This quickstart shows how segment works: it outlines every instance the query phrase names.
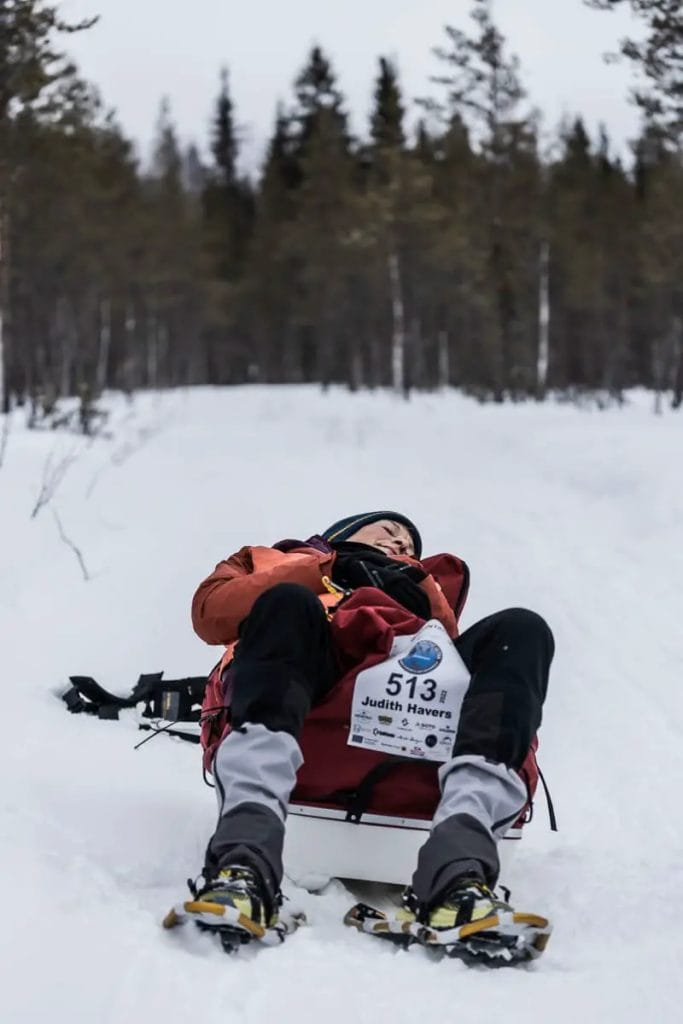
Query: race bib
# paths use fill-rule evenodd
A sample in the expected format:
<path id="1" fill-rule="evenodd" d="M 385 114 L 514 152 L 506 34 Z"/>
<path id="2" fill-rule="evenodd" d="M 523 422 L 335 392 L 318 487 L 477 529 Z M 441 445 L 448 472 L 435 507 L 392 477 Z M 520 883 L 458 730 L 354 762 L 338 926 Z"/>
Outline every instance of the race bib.
<path id="1" fill-rule="evenodd" d="M 348 744 L 399 756 L 443 762 L 451 757 L 463 698 L 470 682 L 469 672 L 442 624 L 432 618 L 415 635 L 396 637 L 387 660 L 359 673 L 354 688 Z"/>

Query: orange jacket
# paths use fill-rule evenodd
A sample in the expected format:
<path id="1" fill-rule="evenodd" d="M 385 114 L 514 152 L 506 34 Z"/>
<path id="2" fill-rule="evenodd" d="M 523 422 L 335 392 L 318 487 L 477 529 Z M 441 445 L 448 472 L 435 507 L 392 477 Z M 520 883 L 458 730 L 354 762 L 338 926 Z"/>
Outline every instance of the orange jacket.
<path id="1" fill-rule="evenodd" d="M 232 645 L 237 640 L 239 624 L 249 613 L 259 595 L 280 582 L 299 583 L 318 595 L 328 610 L 339 604 L 340 595 L 330 592 L 325 582 L 331 574 L 335 556 L 333 551 L 321 550 L 302 541 L 300 545 L 285 551 L 274 548 L 247 545 L 217 565 L 214 571 L 199 585 L 192 602 L 192 620 L 195 631 L 208 644 Z M 448 589 L 442 587 L 437 577 L 430 574 L 420 585 L 429 597 L 433 617 L 441 621 L 451 637 L 457 636 L 456 617 L 447 597 Z M 424 559 L 420 564 L 406 556 L 400 560 L 420 565 L 428 572 L 435 571 L 451 556 L 443 555 Z"/>

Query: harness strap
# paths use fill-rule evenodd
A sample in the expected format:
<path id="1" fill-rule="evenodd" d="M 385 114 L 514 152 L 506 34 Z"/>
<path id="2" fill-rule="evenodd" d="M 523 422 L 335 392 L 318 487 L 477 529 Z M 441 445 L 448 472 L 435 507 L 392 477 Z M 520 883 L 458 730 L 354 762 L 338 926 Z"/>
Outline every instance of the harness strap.
<path id="1" fill-rule="evenodd" d="M 200 737 L 194 733 L 190 733 L 180 730 L 167 727 L 156 727 L 155 725 L 144 723 L 139 723 L 139 730 L 148 731 L 155 735 L 162 732 L 167 735 L 175 736 L 196 744 L 200 744 Z M 153 737 L 147 737 L 148 740 Z M 143 745 L 139 743 L 137 746 Z"/>
<path id="2" fill-rule="evenodd" d="M 102 719 L 118 719 L 120 710 L 133 707 L 144 701 L 143 717 L 173 721 L 200 722 L 201 704 L 207 684 L 206 676 L 188 677 L 177 680 L 163 680 L 163 672 L 140 674 L 136 684 L 128 697 L 117 696 L 107 691 L 90 677 L 70 676 L 71 688 L 61 696 L 69 711 L 73 713 L 85 713 L 95 715 Z"/>
<path id="3" fill-rule="evenodd" d="M 538 774 L 543 787 L 546 799 L 551 831 L 557 832 L 558 830 L 557 821 L 554 808 L 549 789 L 543 774 L 537 763 Z"/>
<path id="4" fill-rule="evenodd" d="M 104 719 L 118 719 L 120 708 L 133 707 L 136 701 L 132 696 L 127 698 L 122 697 L 112 694 L 99 685 L 92 677 L 76 676 L 70 676 L 71 688 L 62 697 L 69 711 L 73 713 L 85 713 L 92 714 Z M 161 680 L 161 672 L 157 677 Z"/>
<path id="5" fill-rule="evenodd" d="M 548 786 L 536 758 L 534 758 L 537 772 L 543 787 L 546 800 L 550 829 L 555 832 L 559 831 L 554 807 Z M 534 808 L 534 799 L 532 794 L 527 771 L 524 770 L 519 773 L 525 785 L 527 793 L 526 815 L 521 819 L 523 824 L 529 824 L 533 818 Z"/>
<path id="6" fill-rule="evenodd" d="M 395 768 L 399 765 L 412 762 L 413 758 L 403 757 L 393 757 L 375 766 L 368 772 L 354 788 L 337 790 L 325 796 L 316 798 L 316 802 L 323 802 L 338 803 L 347 809 L 345 821 L 355 823 L 360 823 L 362 816 L 366 811 L 371 801 L 375 785 L 383 779 Z"/>
<path id="7" fill-rule="evenodd" d="M 415 762 L 412 758 L 402 757 L 394 757 L 377 765 L 364 776 L 356 787 L 349 789 L 340 789 L 321 797 L 316 798 L 316 802 L 327 803 L 338 803 L 347 808 L 346 821 L 359 824 L 370 803 L 375 785 L 387 776 L 393 769 L 402 764 Z M 537 763 L 538 774 L 543 787 L 547 805 L 550 827 L 552 831 L 557 832 L 558 828 L 556 816 L 548 785 Z M 526 787 L 528 798 L 526 824 L 532 819 L 534 805 L 526 772 L 521 775 Z"/>

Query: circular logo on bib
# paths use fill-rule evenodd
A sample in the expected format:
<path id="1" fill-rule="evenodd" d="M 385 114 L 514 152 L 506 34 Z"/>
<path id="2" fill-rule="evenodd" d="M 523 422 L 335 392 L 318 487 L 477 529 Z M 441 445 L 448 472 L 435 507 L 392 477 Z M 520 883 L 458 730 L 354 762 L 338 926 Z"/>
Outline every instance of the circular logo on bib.
<path id="1" fill-rule="evenodd" d="M 426 673 L 433 670 L 442 661 L 442 652 L 439 646 L 432 641 L 423 639 L 416 642 L 405 657 L 399 660 L 399 665 L 407 671 L 418 674 Z"/>

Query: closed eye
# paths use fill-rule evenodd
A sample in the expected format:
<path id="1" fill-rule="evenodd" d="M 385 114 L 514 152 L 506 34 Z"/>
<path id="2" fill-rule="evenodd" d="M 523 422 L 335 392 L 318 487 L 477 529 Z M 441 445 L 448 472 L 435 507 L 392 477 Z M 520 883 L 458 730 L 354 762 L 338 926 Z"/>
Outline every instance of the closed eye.
<path id="1" fill-rule="evenodd" d="M 397 540 L 405 553 L 413 554 L 414 550 L 412 542 L 403 537 L 400 528 L 396 523 L 390 521 L 381 525 L 383 525 L 386 531 L 392 539 Z"/>

